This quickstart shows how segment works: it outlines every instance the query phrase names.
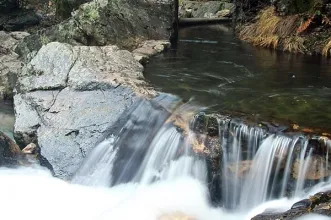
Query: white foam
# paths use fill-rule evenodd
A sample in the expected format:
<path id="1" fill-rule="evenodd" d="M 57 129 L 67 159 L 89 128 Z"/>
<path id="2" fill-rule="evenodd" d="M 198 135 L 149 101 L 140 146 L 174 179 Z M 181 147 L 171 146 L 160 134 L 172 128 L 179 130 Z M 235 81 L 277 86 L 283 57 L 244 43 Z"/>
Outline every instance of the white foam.
<path id="1" fill-rule="evenodd" d="M 0 168 L 0 195 L 1 219 L 20 220 L 42 220 L 46 219 L 51 220 L 71 220 L 75 219 L 80 220 L 129 220 L 133 219 L 138 220 L 157 220 L 160 216 L 175 213 L 181 213 L 194 219 L 199 220 L 249 220 L 254 216 L 267 210 L 269 212 L 273 210 L 282 211 L 288 210 L 294 203 L 303 198 L 287 199 L 285 198 L 264 203 L 247 213 L 228 213 L 221 209 L 212 208 L 209 204 L 208 199 L 208 189 L 199 181 L 189 177 L 181 177 L 174 179 L 160 181 L 149 185 L 133 183 L 119 185 L 111 188 L 95 187 L 90 187 L 68 183 L 62 180 L 52 177 L 48 171 L 43 169 L 24 168 L 18 169 L 10 169 Z M 298 220 L 325 220 L 331 218 L 318 215 L 307 215 Z M 326 184 L 319 187 L 321 189 L 329 188 L 330 184 Z M 310 192 L 305 195 L 308 195 L 314 191 L 318 191 L 317 187 Z"/>
<path id="2" fill-rule="evenodd" d="M 139 185 L 131 183 L 114 187 L 109 189 L 105 188 L 95 188 L 71 184 L 61 180 L 52 177 L 46 170 L 26 169 L 15 170 L 0 169 L 0 195 L 1 219 L 22 220 L 66 219 L 93 220 L 110 219 L 114 220 L 118 219 L 153 220 L 164 214 L 170 214 L 176 212 L 182 213 L 200 220 L 207 220 L 220 219 L 222 212 L 220 209 L 213 209 L 208 205 L 206 188 L 198 181 L 187 177 L 174 180 L 164 181 L 149 185 Z"/>

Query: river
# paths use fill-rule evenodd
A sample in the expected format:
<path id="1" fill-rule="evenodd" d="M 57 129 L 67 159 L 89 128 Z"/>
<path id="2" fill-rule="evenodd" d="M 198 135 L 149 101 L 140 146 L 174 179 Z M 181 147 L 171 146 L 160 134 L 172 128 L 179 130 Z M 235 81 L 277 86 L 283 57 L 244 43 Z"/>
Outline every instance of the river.
<path id="1" fill-rule="evenodd" d="M 179 43 L 167 52 L 152 59 L 145 70 L 145 78 L 162 91 L 177 95 L 187 100 L 193 97 L 204 106 L 209 106 L 211 112 L 219 112 L 223 111 L 232 112 L 241 112 L 257 116 L 265 120 L 274 118 L 296 123 L 300 125 L 316 127 L 326 129 L 331 129 L 330 121 L 331 117 L 331 61 L 318 57 L 298 55 L 272 51 L 267 49 L 254 47 L 237 39 L 230 28 L 222 25 L 202 26 L 184 28 L 179 31 Z"/>
<path id="2" fill-rule="evenodd" d="M 146 68 L 145 77 L 161 91 L 178 95 L 184 102 L 171 95 L 164 94 L 150 101 L 145 100 L 129 109 L 127 121 L 119 120 L 117 131 L 104 135 L 104 139 L 90 153 L 72 178 L 66 181 L 53 177 L 50 172 L 38 166 L 26 167 L 16 169 L 0 168 L 1 218 L 19 220 L 58 219 L 100 220 L 104 219 L 171 220 L 178 216 L 188 220 L 247 220 L 266 210 L 279 212 L 288 210 L 296 202 L 320 191 L 331 190 L 331 179 L 329 175 L 329 154 L 331 143 L 326 144 L 326 154 L 317 155 L 306 136 L 294 134 L 267 134 L 259 127 L 249 126 L 237 121 L 218 121 L 219 159 L 219 164 L 216 168 L 221 177 L 220 182 L 213 182 L 208 166 L 208 160 L 192 150 L 198 138 L 190 129 L 188 120 L 206 106 L 210 106 L 208 111 L 237 111 L 290 120 L 310 126 L 329 127 L 327 122 L 331 116 L 328 101 L 330 97 L 330 70 L 325 61 L 315 57 L 306 57 L 273 52 L 252 47 L 235 39 L 230 29 L 224 26 L 206 26 L 198 28 L 194 27 L 181 30 L 177 47 L 152 59 Z M 2 129 L 10 134 L 13 123 L 13 110 L 10 103 L 1 103 Z M 320 177 L 311 182 L 307 180 L 306 175 L 311 164 L 319 168 Z M 298 220 L 326 220 L 328 217 L 311 214 Z M 242 172 L 241 167 L 246 164 L 251 164 L 246 172 Z M 180 120 L 182 127 L 176 126 L 176 120 Z M 193 95 L 195 102 L 187 102 Z M 296 178 L 292 173 L 292 169 L 297 171 Z M 212 201 L 216 196 L 219 201 Z"/>

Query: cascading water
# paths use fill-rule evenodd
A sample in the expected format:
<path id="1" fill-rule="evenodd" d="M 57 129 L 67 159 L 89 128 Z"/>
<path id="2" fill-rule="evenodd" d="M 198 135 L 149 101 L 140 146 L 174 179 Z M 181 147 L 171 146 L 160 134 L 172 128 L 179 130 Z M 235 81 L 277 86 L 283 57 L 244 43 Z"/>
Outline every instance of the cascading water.
<path id="1" fill-rule="evenodd" d="M 222 132 L 221 139 L 223 155 L 222 160 L 222 189 L 223 203 L 224 207 L 232 209 L 236 208 L 238 205 L 240 194 L 241 189 L 243 182 L 241 176 L 243 171 L 244 165 L 249 166 L 265 134 L 264 129 L 252 127 L 232 121 L 225 128 L 223 123 L 219 130 L 225 129 L 229 130 L 226 132 Z M 241 162 L 246 160 L 246 163 Z"/>
<path id="2" fill-rule="evenodd" d="M 326 142 L 327 150 L 323 157 L 315 152 L 306 137 L 298 135 L 270 134 L 263 128 L 246 125 L 234 120 L 219 121 L 219 140 L 221 153 L 218 171 L 221 175 L 221 208 L 211 208 L 208 196 L 207 186 L 210 186 L 206 159 L 191 148 L 198 136 L 190 130 L 188 122 L 201 108 L 188 103 L 181 106 L 178 101 L 170 101 L 166 98 L 159 98 L 158 100 L 144 101 L 138 104 L 113 127 L 109 129 L 106 135 L 90 154 L 72 179 L 70 184 L 52 177 L 47 172 L 33 169 L 16 170 L 0 169 L 0 194 L 4 199 L 0 200 L 1 214 L 6 219 L 45 219 L 81 219 L 91 220 L 112 219 L 166 220 L 187 216 L 199 220 L 248 220 L 267 209 L 282 211 L 289 209 L 293 203 L 315 192 L 331 189 L 331 179 L 326 179 L 330 170 L 328 160 L 331 143 Z M 15 207 L 16 198 L 7 189 L 15 187 L 15 193 L 21 195 L 20 202 L 24 204 L 39 203 L 40 215 L 36 215 L 28 204 L 21 208 L 21 212 L 16 212 Z M 320 176 L 309 176 L 314 178 L 313 182 L 306 181 L 311 169 L 318 169 Z M 311 216 L 309 220 L 324 219 L 320 216 Z M 310 191 L 306 190 L 306 186 L 316 186 Z M 40 204 L 40 195 L 46 198 Z M 54 213 L 51 217 L 48 213 Z"/>
<path id="3" fill-rule="evenodd" d="M 301 135 L 286 136 L 283 134 L 269 134 L 262 128 L 249 126 L 234 121 L 224 126 L 224 123 L 220 123 L 221 138 L 223 155 L 221 166 L 222 179 L 220 187 L 222 188 L 222 206 L 234 210 L 246 211 L 255 207 L 269 200 L 291 196 L 295 197 L 302 196 L 305 188 L 310 184 L 314 184 L 324 181 L 330 169 L 328 162 L 328 150 L 324 157 L 318 156 L 317 160 L 313 154 L 313 148 L 308 145 L 308 139 Z M 308 166 L 313 166 L 309 169 L 319 169 L 319 177 L 315 177 L 313 181 L 307 181 L 307 176 L 309 172 Z M 330 143 L 325 144 L 330 149 Z M 225 133 L 224 129 L 229 129 Z M 322 161 L 326 161 L 324 165 Z"/>
<path id="4" fill-rule="evenodd" d="M 184 139 L 182 133 L 171 124 L 171 118 L 182 117 L 180 114 L 196 114 L 199 108 L 192 105 L 183 105 L 172 115 L 168 112 L 157 109 L 155 105 L 143 100 L 136 109 L 127 116 L 128 120 L 119 133 L 117 137 L 111 136 L 100 143 L 92 153 L 81 168 L 73 178 L 72 182 L 80 184 L 89 185 L 109 186 L 129 182 L 136 182 L 142 184 L 148 184 L 160 180 L 170 180 L 179 177 L 193 177 L 203 182 L 206 182 L 207 170 L 204 160 L 193 155 L 190 144 L 187 140 L 194 137 L 189 137 Z M 186 128 L 187 136 L 195 136 Z M 185 121 L 182 126 L 187 126 Z M 147 132 L 145 128 L 151 129 Z"/>

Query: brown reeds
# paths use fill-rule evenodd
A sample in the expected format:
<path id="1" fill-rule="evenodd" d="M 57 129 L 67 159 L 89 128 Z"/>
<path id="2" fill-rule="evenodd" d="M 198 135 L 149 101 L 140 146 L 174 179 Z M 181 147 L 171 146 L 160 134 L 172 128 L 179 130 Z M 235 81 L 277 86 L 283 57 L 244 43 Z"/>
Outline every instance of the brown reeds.
<path id="1" fill-rule="evenodd" d="M 326 57 L 329 57 L 331 54 L 331 37 L 328 41 L 328 42 L 324 47 L 322 51 L 322 55 Z"/>
<path id="2" fill-rule="evenodd" d="M 240 30 L 239 36 L 241 39 L 249 42 L 256 46 L 266 47 L 275 49 L 279 46 L 280 40 L 292 35 L 296 32 L 297 26 L 298 16 L 294 15 L 294 16 L 281 17 L 275 14 L 275 7 L 266 7 L 256 18 L 256 22 L 245 26 Z M 297 45 L 292 42 L 295 38 L 291 38 L 289 42 L 288 49 L 295 50 L 296 47 L 299 50 L 304 49 L 300 46 L 302 46 L 301 41 L 297 43 Z"/>
<path id="3" fill-rule="evenodd" d="M 296 36 L 293 36 L 285 38 L 283 43 L 284 51 L 287 51 L 293 53 L 303 53 L 307 50 L 306 49 L 304 45 L 304 39 L 302 37 Z"/>

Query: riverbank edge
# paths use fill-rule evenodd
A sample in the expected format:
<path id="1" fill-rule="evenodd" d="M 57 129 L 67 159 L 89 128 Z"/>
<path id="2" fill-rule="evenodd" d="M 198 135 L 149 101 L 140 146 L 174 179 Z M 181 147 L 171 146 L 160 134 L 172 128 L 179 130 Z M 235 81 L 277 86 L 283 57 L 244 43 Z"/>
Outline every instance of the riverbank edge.
<path id="1" fill-rule="evenodd" d="M 274 50 L 292 53 L 293 54 L 318 55 L 318 56 L 329 57 L 331 56 L 331 23 L 327 16 L 319 13 L 321 12 L 296 14 L 290 15 L 280 15 L 274 6 L 266 6 L 258 11 L 250 20 L 236 25 L 236 31 L 238 38 L 255 46 L 267 48 Z"/>

